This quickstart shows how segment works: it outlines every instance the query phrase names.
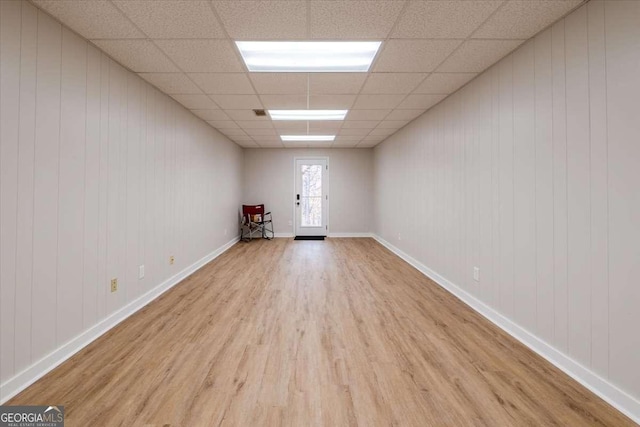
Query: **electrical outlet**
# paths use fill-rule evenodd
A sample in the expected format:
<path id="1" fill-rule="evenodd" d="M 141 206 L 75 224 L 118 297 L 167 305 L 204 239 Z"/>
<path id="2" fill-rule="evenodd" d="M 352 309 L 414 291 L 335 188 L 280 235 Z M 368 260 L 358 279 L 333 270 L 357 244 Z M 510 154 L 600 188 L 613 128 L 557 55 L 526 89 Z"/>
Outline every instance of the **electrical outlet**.
<path id="1" fill-rule="evenodd" d="M 226 227 L 224 230 L 224 236 L 227 236 L 228 232 L 228 230 Z"/>
<path id="2" fill-rule="evenodd" d="M 169 259 L 169 264 L 172 265 L 173 265 L 175 260 L 174 256 L 170 256 Z"/>
<path id="3" fill-rule="evenodd" d="M 145 275 L 145 267 L 144 265 L 140 265 L 139 268 L 139 279 L 143 279 Z"/>
<path id="4" fill-rule="evenodd" d="M 292 226 L 292 220 L 288 220 L 288 226 Z"/>
<path id="5" fill-rule="evenodd" d="M 397 238 L 400 242 L 402 239 L 401 233 L 398 233 L 398 236 Z"/>
<path id="6" fill-rule="evenodd" d="M 479 282 L 480 278 L 480 271 L 479 267 L 474 267 L 473 272 L 473 279 L 477 282 Z"/>
<path id="7" fill-rule="evenodd" d="M 112 293 L 117 291 L 118 287 L 118 283 L 117 278 L 113 278 L 112 280 L 111 278 L 111 283 L 110 288 L 111 286 L 111 291 Z"/>

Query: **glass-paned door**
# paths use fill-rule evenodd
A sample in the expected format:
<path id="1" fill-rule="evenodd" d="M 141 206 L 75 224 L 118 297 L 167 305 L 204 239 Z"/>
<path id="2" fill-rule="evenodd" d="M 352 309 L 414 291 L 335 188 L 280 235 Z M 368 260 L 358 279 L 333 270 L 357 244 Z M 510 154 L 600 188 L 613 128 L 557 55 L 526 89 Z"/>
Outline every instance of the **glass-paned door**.
<path id="1" fill-rule="evenodd" d="M 326 210 L 328 199 L 328 190 L 327 179 L 328 171 L 326 158 L 319 158 L 317 159 L 296 159 L 295 164 L 295 185 L 296 235 L 301 236 L 322 236 L 327 235 L 327 219 Z"/>

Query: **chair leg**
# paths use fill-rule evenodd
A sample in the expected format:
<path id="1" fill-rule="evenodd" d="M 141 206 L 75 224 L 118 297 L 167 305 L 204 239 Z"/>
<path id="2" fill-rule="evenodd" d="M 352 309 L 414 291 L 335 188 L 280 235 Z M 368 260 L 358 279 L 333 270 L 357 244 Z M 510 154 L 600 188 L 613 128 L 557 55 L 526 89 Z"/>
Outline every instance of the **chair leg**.
<path id="1" fill-rule="evenodd" d="M 275 236 L 273 229 L 273 223 L 271 220 L 270 222 L 265 224 L 263 230 L 263 238 L 269 240 L 273 239 Z M 268 227 L 267 226 L 268 223 L 270 226 L 270 228 Z M 269 236 L 270 233 L 270 238 Z"/>

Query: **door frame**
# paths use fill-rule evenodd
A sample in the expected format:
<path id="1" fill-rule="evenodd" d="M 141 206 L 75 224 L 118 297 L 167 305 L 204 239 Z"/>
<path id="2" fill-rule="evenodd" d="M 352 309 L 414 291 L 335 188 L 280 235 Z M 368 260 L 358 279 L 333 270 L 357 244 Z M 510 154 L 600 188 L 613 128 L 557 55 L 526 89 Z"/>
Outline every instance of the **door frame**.
<path id="1" fill-rule="evenodd" d="M 326 236 L 329 237 L 330 225 L 329 206 L 330 200 L 328 197 L 330 195 L 329 180 L 330 160 L 329 156 L 294 156 L 293 161 L 293 168 L 292 210 L 293 214 L 292 229 L 292 235 L 296 237 L 297 221 L 296 199 L 297 161 L 300 160 L 321 160 L 326 161 L 327 168 L 323 176 L 323 183 L 322 181 L 323 188 L 326 188 L 326 193 L 327 197 L 324 202 L 326 203 L 326 218 L 325 222 L 326 228 Z"/>

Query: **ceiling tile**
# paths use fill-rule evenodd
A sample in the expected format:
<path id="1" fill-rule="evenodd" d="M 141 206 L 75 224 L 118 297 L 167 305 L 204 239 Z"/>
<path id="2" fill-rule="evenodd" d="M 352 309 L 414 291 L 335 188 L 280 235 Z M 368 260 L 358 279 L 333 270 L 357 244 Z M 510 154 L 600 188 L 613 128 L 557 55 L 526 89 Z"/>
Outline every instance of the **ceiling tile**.
<path id="1" fill-rule="evenodd" d="M 432 94 L 449 94 L 454 92 L 476 76 L 476 73 L 431 73 L 425 80 L 413 93 Z"/>
<path id="2" fill-rule="evenodd" d="M 428 74 L 424 73 L 371 73 L 362 89 L 362 93 L 377 94 L 404 94 L 409 93 L 419 85 L 420 83 Z"/>
<path id="3" fill-rule="evenodd" d="M 220 132 L 230 137 L 242 136 L 246 136 L 247 134 L 244 130 L 240 129 L 232 129 L 226 128 L 228 129 L 218 129 Z"/>
<path id="4" fill-rule="evenodd" d="M 508 2 L 495 14 L 487 20 L 473 36 L 473 38 L 518 39 L 528 39 L 563 16 L 583 1 L 581 0 L 562 0 L 564 1 L 552 0 L 545 1 L 539 0 L 533 1 L 512 1 Z"/>
<path id="5" fill-rule="evenodd" d="M 451 0 L 449 1 L 411 1 L 396 26 L 391 37 L 396 38 L 466 38 L 484 22 L 503 2 L 502 0 L 496 1 L 465 1 Z"/>
<path id="6" fill-rule="evenodd" d="M 461 40 L 390 40 L 386 42 L 382 52 L 374 67 L 374 71 L 379 72 L 427 72 L 432 71 L 460 45 Z"/>
<path id="7" fill-rule="evenodd" d="M 180 71 L 166 56 L 163 52 L 159 49 L 149 40 L 92 40 L 92 42 L 116 60 L 135 72 L 176 72 Z"/>
<path id="8" fill-rule="evenodd" d="M 322 149 L 329 148 L 333 145 L 333 142 L 310 142 L 308 145 L 309 148 L 318 148 Z"/>
<path id="9" fill-rule="evenodd" d="M 339 148 L 344 148 L 346 149 L 351 148 L 355 148 L 357 145 L 359 141 L 338 141 L 334 140 L 332 146 L 332 148 L 341 149 Z"/>
<path id="10" fill-rule="evenodd" d="M 410 122 L 408 121 L 410 120 L 384 120 L 376 127 L 379 129 L 398 129 L 403 127 Z"/>
<path id="11" fill-rule="evenodd" d="M 281 130 L 307 131 L 308 121 L 273 121 L 273 125 L 276 129 Z"/>
<path id="12" fill-rule="evenodd" d="M 257 136 L 253 137 L 254 140 L 260 143 L 265 142 L 276 142 L 281 143 L 282 141 L 279 135 L 265 135 L 261 136 Z"/>
<path id="13" fill-rule="evenodd" d="M 364 140 L 359 143 L 356 147 L 357 148 L 371 148 L 376 146 L 385 139 L 383 138 L 379 139 L 371 140 Z"/>
<path id="14" fill-rule="evenodd" d="M 309 90 L 311 94 L 358 94 L 367 76 L 367 73 L 315 73 L 309 75 Z"/>
<path id="15" fill-rule="evenodd" d="M 335 132 L 341 128 L 343 121 L 309 121 L 309 132 L 330 131 Z"/>
<path id="16" fill-rule="evenodd" d="M 458 49 L 439 67 L 437 71 L 442 72 L 481 72 L 505 56 L 523 42 L 516 40 L 468 40 Z"/>
<path id="17" fill-rule="evenodd" d="M 406 95 L 377 95 L 363 94 L 359 95 L 353 107 L 355 109 L 392 109 L 396 107 L 403 99 Z"/>
<path id="18" fill-rule="evenodd" d="M 197 39 L 183 40 L 176 39 L 172 40 L 155 40 L 156 44 L 185 72 L 244 72 L 243 67 L 238 58 L 230 41 L 226 40 L 195 40 Z"/>
<path id="19" fill-rule="evenodd" d="M 385 39 L 392 28 L 403 6 L 403 2 L 393 1 L 315 1 L 309 2 L 309 29 L 311 38 L 320 39 Z"/>
<path id="20" fill-rule="evenodd" d="M 307 92 L 308 74 L 304 73 L 250 73 L 249 76 L 259 94 L 306 94 Z"/>
<path id="21" fill-rule="evenodd" d="M 397 108 L 402 109 L 427 109 L 431 107 L 439 102 L 448 95 L 419 94 L 412 94 L 407 96 Z"/>
<path id="22" fill-rule="evenodd" d="M 238 126 L 244 129 L 273 129 L 273 123 L 270 121 L 247 120 L 240 120 L 236 122 Z"/>
<path id="23" fill-rule="evenodd" d="M 231 38 L 237 40 L 307 39 L 307 6 L 305 1 L 234 1 L 212 1 L 222 22 Z"/>
<path id="24" fill-rule="evenodd" d="M 261 95 L 261 98 L 264 104 L 265 108 L 270 109 L 307 109 L 307 96 L 303 94 L 298 95 Z"/>
<path id="25" fill-rule="evenodd" d="M 226 120 L 212 120 L 207 122 L 209 123 L 209 124 L 218 129 L 237 129 L 240 127 L 234 121 Z"/>
<path id="26" fill-rule="evenodd" d="M 277 135 L 278 135 L 278 139 L 281 139 L 280 136 L 291 135 L 302 135 L 307 134 L 307 130 L 301 131 L 296 130 L 292 129 L 276 129 Z M 293 142 L 291 141 L 286 141 L 289 142 Z"/>
<path id="27" fill-rule="evenodd" d="M 257 116 L 251 108 L 246 110 L 230 110 L 226 111 L 226 112 L 230 118 L 236 121 L 252 120 L 263 121 L 269 121 L 270 123 L 270 119 L 266 116 Z"/>
<path id="28" fill-rule="evenodd" d="M 263 108 L 262 104 L 256 95 L 226 95 L 216 94 L 210 96 L 219 107 L 226 110 L 260 109 Z"/>
<path id="29" fill-rule="evenodd" d="M 208 96 L 200 94 L 173 94 L 172 97 L 177 101 L 183 105 L 188 109 L 220 109 Z"/>
<path id="30" fill-rule="evenodd" d="M 372 130 L 368 129 L 346 129 L 344 128 L 339 131 L 339 135 L 342 136 L 364 136 L 368 134 Z"/>
<path id="31" fill-rule="evenodd" d="M 377 135 L 372 135 L 364 138 L 363 139 L 361 143 L 361 144 L 366 143 L 372 143 L 376 144 L 382 141 L 387 138 L 385 136 Z"/>
<path id="32" fill-rule="evenodd" d="M 287 141 L 283 141 L 282 144 L 285 148 L 311 148 L 310 144 L 306 142 L 300 142 L 290 141 L 292 142 Z"/>
<path id="33" fill-rule="evenodd" d="M 372 129 L 376 127 L 380 122 L 378 121 L 357 121 L 353 120 L 355 121 L 345 121 L 342 127 L 344 129 Z"/>
<path id="34" fill-rule="evenodd" d="M 248 78 L 245 73 L 189 73 L 188 75 L 206 94 L 254 94 L 254 91 Z"/>
<path id="35" fill-rule="evenodd" d="M 422 114 L 426 110 L 420 109 L 396 109 L 391 112 L 386 118 L 386 120 L 390 120 L 394 121 L 399 120 L 412 120 Z"/>
<path id="36" fill-rule="evenodd" d="M 181 38 L 225 38 L 224 32 L 214 14 L 208 1 L 177 1 L 157 0 L 153 1 L 143 0 L 118 0 L 113 3 L 122 11 L 150 38 L 166 39 Z"/>
<path id="37" fill-rule="evenodd" d="M 353 104 L 356 98 L 356 95 L 311 95 L 309 101 L 309 108 L 314 109 L 349 109 Z"/>
<path id="38" fill-rule="evenodd" d="M 201 94 L 202 92 L 185 74 L 181 73 L 141 73 L 138 75 L 165 93 L 170 94 Z"/>
<path id="39" fill-rule="evenodd" d="M 256 142 L 260 147 L 265 148 L 284 148 L 284 146 L 280 140 L 264 140 L 256 139 Z"/>
<path id="40" fill-rule="evenodd" d="M 237 142 L 250 141 L 254 141 L 253 138 L 247 135 L 237 135 L 230 138 Z"/>
<path id="41" fill-rule="evenodd" d="M 35 4 L 74 30 L 87 39 L 109 39 L 142 38 L 146 37 L 109 1 L 46 0 L 35 0 Z"/>
<path id="42" fill-rule="evenodd" d="M 256 142 L 252 140 L 247 140 L 249 141 L 233 141 L 235 142 L 240 146 L 244 148 L 260 148 L 260 147 Z"/>
<path id="43" fill-rule="evenodd" d="M 383 120 L 392 109 L 380 110 L 374 110 L 364 109 L 362 110 L 350 110 L 347 115 L 346 121 L 350 121 L 354 120 L 358 121 L 369 120 Z"/>
<path id="44" fill-rule="evenodd" d="M 261 129 L 257 128 L 259 129 L 248 129 L 247 128 L 246 133 L 251 136 L 257 136 L 255 137 L 262 136 L 277 136 L 276 130 L 274 129 Z"/>
<path id="45" fill-rule="evenodd" d="M 229 120 L 229 118 L 225 112 L 221 110 L 199 109 L 195 109 L 190 111 L 202 119 L 206 121 L 218 121 Z"/>
<path id="46" fill-rule="evenodd" d="M 334 143 L 341 143 L 339 144 L 346 143 L 352 143 L 352 142 L 356 143 L 362 140 L 363 136 L 359 135 L 339 135 L 335 137 Z"/>
<path id="47" fill-rule="evenodd" d="M 377 128 L 371 131 L 369 135 L 372 136 L 381 136 L 385 137 L 390 135 L 396 132 L 398 130 L 397 129 Z"/>

